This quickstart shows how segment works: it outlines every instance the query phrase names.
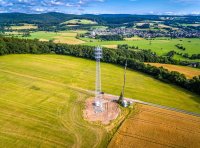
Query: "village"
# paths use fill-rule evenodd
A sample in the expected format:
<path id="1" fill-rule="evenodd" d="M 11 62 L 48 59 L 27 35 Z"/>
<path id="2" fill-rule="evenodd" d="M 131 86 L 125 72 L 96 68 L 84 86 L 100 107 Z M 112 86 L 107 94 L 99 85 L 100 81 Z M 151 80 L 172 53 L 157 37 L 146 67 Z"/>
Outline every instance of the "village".
<path id="1" fill-rule="evenodd" d="M 96 29 L 90 32 L 89 38 L 90 37 L 95 38 L 95 36 L 108 35 L 121 35 L 125 37 L 138 36 L 144 38 L 149 38 L 162 37 L 179 38 L 199 38 L 200 36 L 200 31 L 196 30 L 188 30 L 184 29 L 172 30 L 155 30 L 145 29 L 139 30 L 135 28 L 116 28 L 112 29 Z"/>

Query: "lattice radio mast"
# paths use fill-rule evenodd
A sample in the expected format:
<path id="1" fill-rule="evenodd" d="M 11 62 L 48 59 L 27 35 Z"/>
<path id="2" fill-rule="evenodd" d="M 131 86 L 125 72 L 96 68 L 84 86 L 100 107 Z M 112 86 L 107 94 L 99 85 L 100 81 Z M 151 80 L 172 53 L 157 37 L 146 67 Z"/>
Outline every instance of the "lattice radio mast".
<path id="1" fill-rule="evenodd" d="M 102 48 L 99 46 L 95 48 L 95 52 L 96 66 L 96 83 L 95 98 L 95 105 L 96 109 L 95 107 L 96 112 L 102 112 L 103 110 L 103 102 L 102 98 L 101 85 L 101 74 L 100 61 L 102 57 Z"/>

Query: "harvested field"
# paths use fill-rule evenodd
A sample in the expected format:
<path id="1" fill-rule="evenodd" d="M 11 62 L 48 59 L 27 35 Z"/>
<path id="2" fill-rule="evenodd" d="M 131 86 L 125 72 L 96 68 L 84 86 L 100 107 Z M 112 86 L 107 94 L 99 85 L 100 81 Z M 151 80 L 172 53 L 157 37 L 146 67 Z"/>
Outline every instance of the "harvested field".
<path id="1" fill-rule="evenodd" d="M 38 27 L 38 26 L 31 24 L 24 24 L 21 26 L 11 26 L 11 29 L 14 30 L 21 30 L 28 29 L 26 30 L 31 29 L 37 29 Z"/>
<path id="2" fill-rule="evenodd" d="M 143 40 L 145 39 L 140 37 L 134 36 L 136 37 L 126 38 L 125 39 L 125 40 L 130 41 L 131 41 L 134 40 L 132 41 L 137 40 Z"/>
<path id="3" fill-rule="evenodd" d="M 166 64 L 156 63 L 149 63 L 150 65 L 158 67 L 162 67 L 169 70 L 170 71 L 176 71 L 183 74 L 188 78 L 194 78 L 192 77 L 196 76 L 200 75 L 200 69 L 190 67 L 177 65 Z"/>
<path id="4" fill-rule="evenodd" d="M 116 49 L 117 47 L 117 45 L 102 45 L 103 47 Z"/>
<path id="5" fill-rule="evenodd" d="M 62 43 L 71 44 L 76 45 L 74 44 L 79 44 L 86 43 L 84 41 L 77 39 L 74 37 L 68 37 L 62 36 L 59 36 L 55 37 L 55 38 L 54 42 L 57 43 Z"/>
<path id="6" fill-rule="evenodd" d="M 193 116 L 177 112 L 150 106 L 137 104 L 136 107 L 136 111 L 129 116 L 122 125 L 114 137 L 108 147 L 135 147 L 140 148 L 146 147 L 150 148 L 173 147 L 193 147 L 195 148 L 200 147 L 200 118 Z"/>

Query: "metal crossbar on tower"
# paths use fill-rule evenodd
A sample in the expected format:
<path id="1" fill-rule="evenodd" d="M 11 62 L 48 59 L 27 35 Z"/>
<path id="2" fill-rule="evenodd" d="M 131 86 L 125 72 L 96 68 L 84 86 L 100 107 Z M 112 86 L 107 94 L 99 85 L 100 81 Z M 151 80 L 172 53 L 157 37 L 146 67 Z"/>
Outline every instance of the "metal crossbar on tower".
<path id="1" fill-rule="evenodd" d="M 95 48 L 95 52 L 96 66 L 96 83 L 95 98 L 95 105 L 96 109 L 95 107 L 96 112 L 102 112 L 103 110 L 103 102 L 102 98 L 101 85 L 101 74 L 100 61 L 102 57 L 102 48 L 99 46 Z"/>

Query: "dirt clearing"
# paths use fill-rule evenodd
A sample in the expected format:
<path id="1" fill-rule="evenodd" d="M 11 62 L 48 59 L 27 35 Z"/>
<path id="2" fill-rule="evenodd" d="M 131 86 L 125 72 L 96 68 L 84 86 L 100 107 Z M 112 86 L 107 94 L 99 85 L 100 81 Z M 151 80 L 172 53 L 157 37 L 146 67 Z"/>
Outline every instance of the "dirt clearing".
<path id="1" fill-rule="evenodd" d="M 114 101 L 112 101 L 112 97 L 110 96 L 104 96 L 103 105 L 103 112 L 101 112 L 95 113 L 94 107 L 93 103 L 94 105 L 94 98 L 90 98 L 87 100 L 86 101 L 86 109 L 84 111 L 84 118 L 89 121 L 96 122 L 100 122 L 105 125 L 109 124 L 112 120 L 116 119 L 120 113 L 121 112 L 119 107 L 117 103 Z"/>

